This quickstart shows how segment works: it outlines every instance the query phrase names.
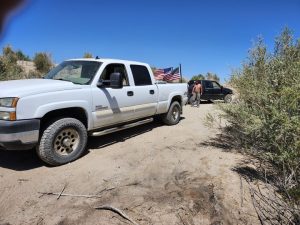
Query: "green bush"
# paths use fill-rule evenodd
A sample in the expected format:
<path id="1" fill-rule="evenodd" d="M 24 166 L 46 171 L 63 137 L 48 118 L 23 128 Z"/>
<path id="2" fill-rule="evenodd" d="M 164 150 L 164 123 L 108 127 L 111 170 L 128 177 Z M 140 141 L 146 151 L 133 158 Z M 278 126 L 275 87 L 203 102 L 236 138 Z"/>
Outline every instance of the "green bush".
<path id="1" fill-rule="evenodd" d="M 39 73 L 45 74 L 50 71 L 50 70 L 53 66 L 52 60 L 50 55 L 44 52 L 40 52 L 42 53 L 36 53 L 34 58 L 33 60 L 36 68 Z"/>
<path id="2" fill-rule="evenodd" d="M 92 54 L 88 52 L 85 52 L 83 56 L 83 58 L 94 58 Z"/>
<path id="3" fill-rule="evenodd" d="M 8 80 L 13 79 L 19 79 L 23 77 L 24 75 L 24 73 L 21 67 L 17 65 L 17 62 L 18 58 L 14 51 L 12 50 L 11 46 L 8 45 L 3 48 L 2 54 L 0 57 L 0 81 Z"/>
<path id="4" fill-rule="evenodd" d="M 287 28 L 282 31 L 280 36 L 276 38 L 274 51 L 269 53 L 261 37 L 250 52 L 249 57 L 243 65 L 241 69 L 233 73 L 231 79 L 230 83 L 238 92 L 238 99 L 237 104 L 224 105 L 220 107 L 226 112 L 226 118 L 230 123 L 236 132 L 236 138 L 240 140 L 244 147 L 254 149 L 261 158 L 269 160 L 278 170 L 281 175 L 280 183 L 284 189 L 291 193 L 295 193 L 299 195 L 299 191 L 300 171 L 300 40 L 295 41 L 291 31 Z M 296 200 L 299 196 L 291 196 Z"/>

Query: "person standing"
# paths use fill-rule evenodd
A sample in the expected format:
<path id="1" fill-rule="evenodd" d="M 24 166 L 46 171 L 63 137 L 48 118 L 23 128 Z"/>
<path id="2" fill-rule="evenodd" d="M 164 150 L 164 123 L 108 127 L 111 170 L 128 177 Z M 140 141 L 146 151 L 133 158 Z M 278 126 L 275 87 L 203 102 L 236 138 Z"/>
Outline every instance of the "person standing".
<path id="1" fill-rule="evenodd" d="M 199 107 L 200 103 L 200 100 L 202 92 L 202 87 L 200 81 L 196 81 L 196 82 L 193 88 L 193 92 L 195 95 L 195 100 L 192 105 L 192 106 L 195 105 L 195 102 L 197 107 Z"/>

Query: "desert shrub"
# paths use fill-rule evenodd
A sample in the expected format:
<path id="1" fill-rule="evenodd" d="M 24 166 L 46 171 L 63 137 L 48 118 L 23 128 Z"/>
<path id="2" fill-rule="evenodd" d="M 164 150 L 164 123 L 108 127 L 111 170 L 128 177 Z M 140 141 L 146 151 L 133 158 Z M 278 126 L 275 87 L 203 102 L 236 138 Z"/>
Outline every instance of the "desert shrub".
<path id="1" fill-rule="evenodd" d="M 52 60 L 50 55 L 44 52 L 40 52 L 42 53 L 36 53 L 34 57 L 33 61 L 38 72 L 44 74 L 50 71 L 50 70 L 53 66 Z"/>
<path id="2" fill-rule="evenodd" d="M 226 119 L 230 122 L 231 126 L 235 131 L 236 139 L 239 139 L 245 148 L 254 150 L 260 158 L 271 162 L 281 176 L 278 178 L 279 184 L 292 199 L 299 200 L 300 162 L 300 40 L 295 41 L 292 32 L 286 28 L 275 41 L 275 47 L 273 52 L 269 53 L 261 37 L 249 53 L 249 57 L 240 69 L 232 74 L 230 83 L 239 93 L 238 104 L 222 105 L 221 107 L 225 112 Z"/>
<path id="3" fill-rule="evenodd" d="M 24 78 L 29 79 L 38 78 L 42 78 L 44 74 L 43 74 L 38 71 L 34 70 L 30 70 L 26 75 L 26 77 Z"/>
<path id="4" fill-rule="evenodd" d="M 87 52 L 85 52 L 83 56 L 83 58 L 93 58 L 93 55 L 91 53 Z"/>
<path id="5" fill-rule="evenodd" d="M 17 56 L 10 46 L 7 46 L 3 48 L 2 56 L 1 54 L 0 59 L 0 81 L 14 79 L 19 79 L 23 77 L 24 73 L 21 67 L 17 65 L 17 60 L 18 60 Z"/>
<path id="6" fill-rule="evenodd" d="M 31 61 L 30 57 L 26 55 L 20 50 L 19 50 L 15 52 L 16 55 L 18 60 L 25 61 Z"/>

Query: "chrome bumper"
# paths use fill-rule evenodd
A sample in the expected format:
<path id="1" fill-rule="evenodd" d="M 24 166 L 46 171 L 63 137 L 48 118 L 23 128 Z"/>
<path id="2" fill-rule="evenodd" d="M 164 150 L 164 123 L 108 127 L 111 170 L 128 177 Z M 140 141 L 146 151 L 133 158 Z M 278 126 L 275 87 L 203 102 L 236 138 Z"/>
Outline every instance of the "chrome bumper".
<path id="1" fill-rule="evenodd" d="M 38 142 L 39 138 L 39 135 L 40 121 L 36 119 L 31 119 L 33 120 L 11 121 L 1 121 L 0 119 L 0 147 L 6 150 L 24 150 L 33 148 Z"/>

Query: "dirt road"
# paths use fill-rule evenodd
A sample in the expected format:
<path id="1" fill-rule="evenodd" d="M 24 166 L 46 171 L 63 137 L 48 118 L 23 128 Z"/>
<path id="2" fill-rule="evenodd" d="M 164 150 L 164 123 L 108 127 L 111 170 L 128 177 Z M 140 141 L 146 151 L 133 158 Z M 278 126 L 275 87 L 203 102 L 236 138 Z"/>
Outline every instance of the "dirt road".
<path id="1" fill-rule="evenodd" d="M 113 224 L 131 224 L 120 216 L 110 211 L 95 210 L 94 206 L 111 205 L 121 210 L 138 224 L 216 224 L 259 224 L 258 220 L 249 196 L 249 191 L 237 172 L 237 168 L 244 166 L 245 156 L 216 147 L 210 146 L 210 142 L 219 130 L 205 127 L 203 121 L 207 112 L 214 113 L 214 104 L 204 104 L 197 108 L 185 107 L 182 119 L 178 125 L 170 127 L 155 123 L 101 137 L 89 138 L 89 149 L 87 154 L 75 162 L 59 167 L 48 167 L 41 163 L 34 152 L 0 152 L 0 224 L 51 224 Z M 42 195 L 38 192 L 61 192 L 65 185 L 64 194 L 100 195 L 100 198 L 92 198 L 61 196 L 57 201 L 57 196 L 49 195 Z"/>

